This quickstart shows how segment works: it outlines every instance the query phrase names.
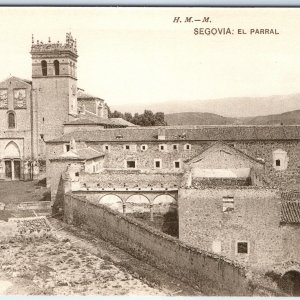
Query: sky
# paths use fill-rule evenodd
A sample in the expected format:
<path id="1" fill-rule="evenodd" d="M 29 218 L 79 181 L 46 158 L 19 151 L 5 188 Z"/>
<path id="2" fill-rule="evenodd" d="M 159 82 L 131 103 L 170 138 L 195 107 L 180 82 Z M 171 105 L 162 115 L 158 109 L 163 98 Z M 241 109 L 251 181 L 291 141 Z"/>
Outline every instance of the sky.
<path id="1" fill-rule="evenodd" d="M 10 8 L 0 7 L 0 81 L 11 75 L 31 79 L 31 59 L 30 55 L 31 37 L 47 42 L 49 37 L 54 41 L 65 41 L 65 32 L 70 32 L 77 40 L 79 57 L 77 66 L 78 86 L 90 93 L 105 99 L 110 106 L 133 105 L 140 103 L 148 104 L 152 102 L 204 100 L 229 97 L 262 96 L 292 94 L 300 92 L 300 9 L 290 8 L 157 8 L 87 8 L 29 8 Z M 194 35 L 194 28 L 232 28 L 235 34 L 227 35 Z M 276 29 L 279 35 L 249 35 L 250 28 L 263 28 Z M 174 17 L 181 17 L 182 22 L 186 16 L 196 19 L 210 18 L 211 23 L 173 23 Z M 248 34 L 242 35 L 237 34 L 238 29 L 243 29 Z"/>

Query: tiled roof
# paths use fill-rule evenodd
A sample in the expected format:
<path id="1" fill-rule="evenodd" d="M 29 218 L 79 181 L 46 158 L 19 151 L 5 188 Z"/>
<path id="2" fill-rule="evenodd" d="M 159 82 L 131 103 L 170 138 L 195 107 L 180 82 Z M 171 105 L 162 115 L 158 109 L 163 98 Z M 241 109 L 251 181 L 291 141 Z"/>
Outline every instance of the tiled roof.
<path id="1" fill-rule="evenodd" d="M 23 79 L 15 76 L 9 76 L 9 77 L 0 82 L 0 83 L 4 83 L 5 81 L 12 80 L 16 80 L 22 82 L 24 82 L 30 85 L 32 85 L 32 81 L 27 79 Z"/>
<path id="2" fill-rule="evenodd" d="M 87 100 L 91 99 L 92 100 L 97 99 L 104 100 L 100 98 L 87 93 L 82 90 L 78 90 L 77 95 L 77 99 L 83 99 Z"/>
<path id="3" fill-rule="evenodd" d="M 73 135 L 76 141 L 104 141 L 108 142 L 113 141 L 157 141 L 158 131 L 164 128 L 166 141 L 217 141 L 232 141 L 279 140 L 300 139 L 300 125 L 256 126 L 239 126 L 235 125 L 229 126 L 224 125 L 222 126 L 175 126 L 139 127 L 132 127 L 113 129 L 106 129 L 94 131 L 81 131 L 68 134 L 53 140 L 53 142 L 68 142 Z"/>
<path id="4" fill-rule="evenodd" d="M 65 123 L 65 125 L 78 125 L 76 124 L 80 125 L 91 124 L 95 124 L 97 123 L 93 120 L 84 118 L 80 119 L 82 118 L 79 119 Z"/>
<path id="5" fill-rule="evenodd" d="M 124 118 L 111 118 L 109 119 L 113 125 L 124 126 L 132 127 L 136 127 L 139 125 L 136 125 L 123 119 Z"/>
<path id="6" fill-rule="evenodd" d="M 281 203 L 281 223 L 292 224 L 300 224 L 300 201 L 289 201 Z"/>
<path id="7" fill-rule="evenodd" d="M 80 118 L 76 120 L 65 123 L 67 125 L 80 125 L 93 124 L 97 124 L 115 126 L 133 127 L 137 126 L 121 118 L 103 118 L 96 115 L 90 112 L 86 111 L 85 110 L 85 115 L 80 115 Z"/>
<path id="8" fill-rule="evenodd" d="M 289 191 L 285 191 L 281 193 L 281 199 L 285 201 L 289 201 L 296 200 L 300 201 L 300 191 L 296 190 L 293 190 Z"/>
<path id="9" fill-rule="evenodd" d="M 95 158 L 104 156 L 104 153 L 102 153 L 90 147 L 86 147 L 88 148 L 82 148 L 77 150 L 77 153 L 80 159 L 81 158 L 87 160 Z"/>
<path id="10" fill-rule="evenodd" d="M 32 81 L 27 79 L 24 79 L 14 76 L 11 77 L 14 78 L 17 80 L 25 82 L 31 85 L 32 83 Z"/>
<path id="11" fill-rule="evenodd" d="M 104 156 L 104 153 L 102 153 L 90 147 L 85 147 L 87 148 L 83 148 L 76 150 L 71 150 L 59 156 L 58 158 L 54 159 L 55 160 L 88 160 Z"/>

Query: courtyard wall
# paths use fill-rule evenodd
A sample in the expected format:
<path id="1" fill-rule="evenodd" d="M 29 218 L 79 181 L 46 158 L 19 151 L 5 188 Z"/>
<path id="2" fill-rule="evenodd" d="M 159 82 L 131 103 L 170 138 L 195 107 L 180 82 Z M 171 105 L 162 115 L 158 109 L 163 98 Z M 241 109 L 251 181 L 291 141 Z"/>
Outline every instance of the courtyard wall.
<path id="1" fill-rule="evenodd" d="M 102 205 L 92 203 L 81 197 L 75 196 L 70 193 L 66 193 L 64 201 L 64 218 L 66 222 L 79 226 L 93 232 L 99 237 L 109 241 L 140 259 L 142 259 L 174 276 L 175 276 L 199 289 L 207 295 L 274 295 L 278 293 L 274 289 L 264 287 L 255 284 L 247 278 L 247 270 L 237 263 L 225 258 L 190 246 L 180 241 L 143 224 L 134 219 L 125 216 Z"/>

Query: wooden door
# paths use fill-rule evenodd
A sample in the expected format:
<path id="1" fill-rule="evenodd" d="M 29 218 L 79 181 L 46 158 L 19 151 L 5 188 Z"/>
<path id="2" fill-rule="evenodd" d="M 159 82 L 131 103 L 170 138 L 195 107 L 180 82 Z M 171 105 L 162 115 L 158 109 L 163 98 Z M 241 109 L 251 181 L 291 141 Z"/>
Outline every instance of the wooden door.
<path id="1" fill-rule="evenodd" d="M 18 180 L 20 179 L 21 172 L 21 168 L 20 161 L 18 160 L 14 160 L 14 176 L 15 178 L 13 179 Z"/>
<path id="2" fill-rule="evenodd" d="M 12 179 L 12 161 L 8 160 L 6 161 L 5 162 L 5 177 L 8 179 Z"/>

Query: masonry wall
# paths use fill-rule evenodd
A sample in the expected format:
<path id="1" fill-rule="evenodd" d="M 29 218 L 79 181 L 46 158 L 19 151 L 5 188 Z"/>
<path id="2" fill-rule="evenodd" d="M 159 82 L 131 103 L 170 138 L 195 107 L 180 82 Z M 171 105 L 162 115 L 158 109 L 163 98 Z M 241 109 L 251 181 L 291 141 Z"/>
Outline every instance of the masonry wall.
<path id="1" fill-rule="evenodd" d="M 215 281 L 217 278 L 223 281 L 224 289 L 224 294 L 243 294 L 247 293 L 247 285 L 245 275 L 243 270 L 222 260 L 218 260 L 208 254 L 198 252 L 181 244 L 175 240 L 121 215 L 98 205 L 87 203 L 83 200 L 66 195 L 65 202 L 65 218 L 67 222 L 79 225 L 85 225 L 88 229 L 93 231 L 100 236 L 113 242 L 122 248 L 146 260 L 172 272 L 178 276 L 184 276 L 186 280 L 192 280 L 192 282 L 198 285 L 206 284 L 205 292 L 212 294 L 223 289 L 221 284 Z M 229 282 L 225 282 L 227 277 Z"/>
<path id="2" fill-rule="evenodd" d="M 33 78 L 33 98 L 37 106 L 38 116 L 37 122 L 39 143 L 41 148 L 43 140 L 49 140 L 61 136 L 63 133 L 63 124 L 69 120 L 69 112 L 74 110 L 70 108 L 72 95 L 72 88 L 76 87 L 76 80 L 66 77 L 46 77 L 42 78 Z M 43 157 L 45 157 L 45 149 L 40 149 Z M 43 138 L 40 137 L 42 133 Z"/>
<path id="3" fill-rule="evenodd" d="M 300 141 L 294 140 L 295 141 L 289 140 L 291 141 L 256 141 L 234 142 L 235 146 L 242 151 L 256 158 L 263 158 L 265 162 L 265 166 L 266 172 L 270 181 L 284 189 L 297 189 L 300 183 Z M 276 149 L 281 149 L 287 152 L 288 159 L 289 159 L 287 168 L 286 170 L 278 171 L 274 170 L 273 165 L 272 154 Z"/>
<path id="4" fill-rule="evenodd" d="M 1 137 L 0 142 L 0 159 L 4 157 L 4 150 L 6 146 L 10 141 L 14 141 L 18 146 L 20 151 L 20 155 L 23 160 L 23 158 L 27 159 L 31 158 L 31 124 L 32 120 L 31 109 L 32 109 L 31 102 L 31 85 L 25 82 L 19 80 L 13 77 L 12 77 L 0 83 L 0 91 L 7 94 L 6 106 L 0 99 L 1 104 L 0 107 L 0 133 Z M 15 116 L 15 128 L 9 129 L 8 126 L 8 112 L 14 112 Z M 14 98 L 14 93 L 19 90 L 25 91 L 25 97 L 23 101 L 18 103 Z"/>
<path id="5" fill-rule="evenodd" d="M 47 185 L 48 189 L 50 186 L 51 196 L 51 200 L 52 206 L 55 202 L 58 206 L 60 204 L 57 202 L 61 202 L 63 198 L 64 190 L 65 188 L 62 176 L 65 172 L 71 163 L 73 168 L 77 168 L 81 170 L 83 163 L 78 161 L 77 162 L 70 160 L 64 159 L 66 160 L 55 160 L 51 161 L 47 161 L 46 170 L 47 181 Z"/>
<path id="6" fill-rule="evenodd" d="M 238 264 L 219 256 L 191 247 L 184 243 L 176 239 L 164 234 L 133 219 L 122 215 L 104 206 L 91 203 L 82 198 L 76 197 L 71 194 L 66 194 L 64 202 L 64 218 L 66 222 L 71 223 L 77 226 L 82 226 L 102 238 L 109 241 L 140 259 L 142 259 L 174 276 L 175 276 L 201 290 L 204 294 L 211 295 L 276 295 L 277 293 L 274 289 L 255 284 L 253 280 L 251 282 L 247 279 L 246 270 Z"/>
<path id="7" fill-rule="evenodd" d="M 161 171 L 168 170 L 174 170 L 174 161 L 180 160 L 182 168 L 185 161 L 194 157 L 209 146 L 213 141 L 209 142 L 201 141 L 180 141 L 168 142 L 164 141 L 148 142 L 136 142 L 128 143 L 120 141 L 108 142 L 87 142 L 88 145 L 99 151 L 105 151 L 104 168 L 125 168 L 125 164 L 126 160 L 136 160 L 136 168 L 141 169 L 149 169 L 154 170 L 154 159 L 161 159 L 162 163 Z M 278 184 L 287 189 L 294 189 L 300 182 L 300 142 L 295 140 L 293 141 L 261 141 L 253 141 L 227 142 L 228 144 L 233 145 L 240 150 L 255 158 L 262 158 L 265 162 L 266 175 L 274 184 Z M 278 171 L 274 170 L 272 154 L 276 149 L 281 149 L 287 152 L 289 160 L 288 165 L 286 170 Z M 50 155 L 58 155 L 63 153 L 62 143 L 52 143 L 48 145 Z M 136 151 L 128 150 L 124 150 L 124 145 L 135 145 Z M 159 151 L 159 144 L 164 144 L 168 147 L 166 151 Z M 192 145 L 190 150 L 184 150 L 184 145 L 188 143 Z M 140 150 L 142 145 L 147 145 L 148 149 L 145 151 Z M 172 147 L 174 144 L 178 145 L 178 150 L 173 150 Z M 103 145 L 109 145 L 109 151 L 105 150 Z"/>
<path id="8" fill-rule="evenodd" d="M 196 247 L 210 251 L 215 251 L 222 255 L 246 265 L 250 264 L 255 268 L 265 268 L 277 263 L 300 258 L 297 253 L 300 233 L 300 226 L 280 226 L 280 196 L 277 190 L 248 187 L 221 188 L 217 188 L 189 189 L 179 189 L 178 205 L 179 209 L 178 213 L 179 217 L 179 239 Z M 223 212 L 223 197 L 233 197 L 234 203 L 234 211 Z M 248 242 L 249 254 L 237 253 L 237 242 Z"/>
<path id="9" fill-rule="evenodd" d="M 91 98 L 92 99 L 85 99 L 79 98 L 78 101 L 78 105 L 84 105 L 86 110 L 95 114 L 96 116 L 97 112 L 96 105 L 96 100 Z"/>

